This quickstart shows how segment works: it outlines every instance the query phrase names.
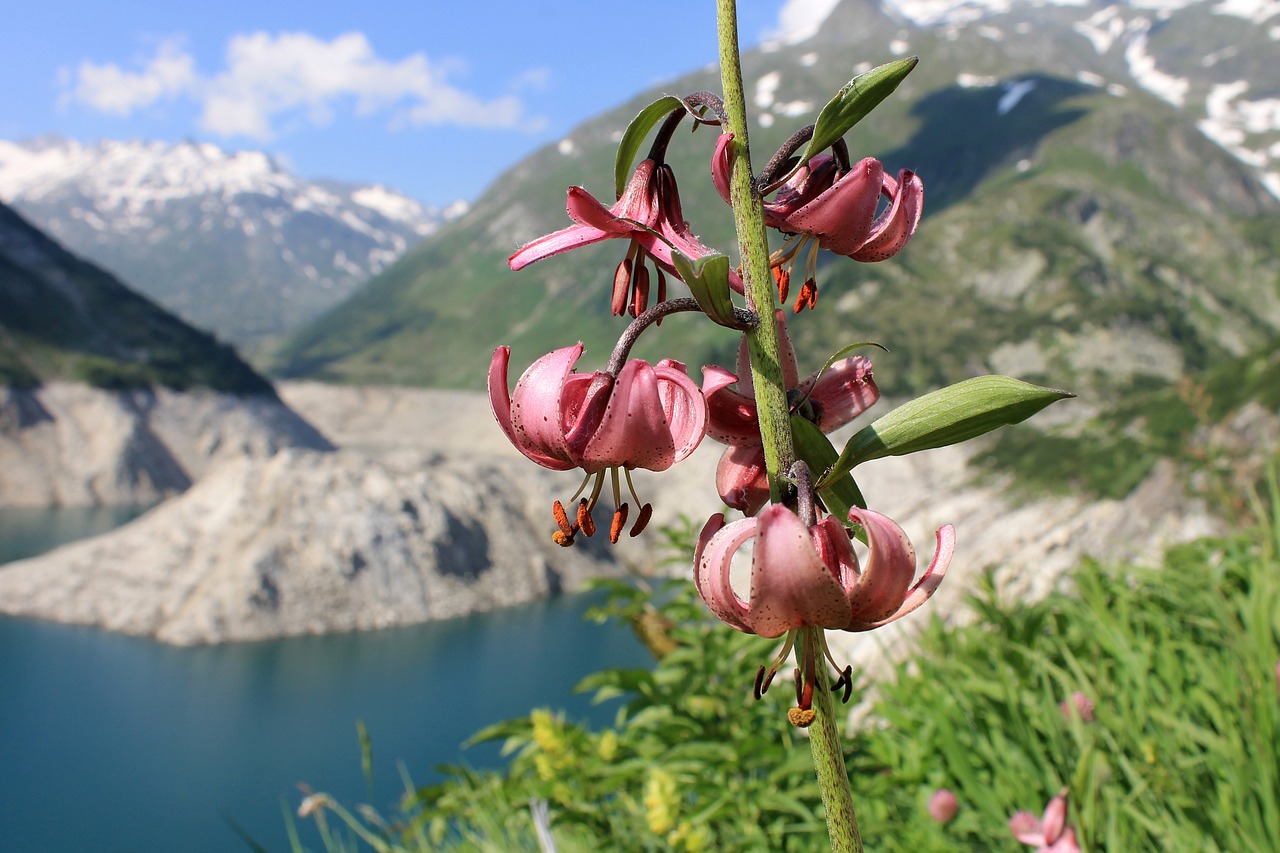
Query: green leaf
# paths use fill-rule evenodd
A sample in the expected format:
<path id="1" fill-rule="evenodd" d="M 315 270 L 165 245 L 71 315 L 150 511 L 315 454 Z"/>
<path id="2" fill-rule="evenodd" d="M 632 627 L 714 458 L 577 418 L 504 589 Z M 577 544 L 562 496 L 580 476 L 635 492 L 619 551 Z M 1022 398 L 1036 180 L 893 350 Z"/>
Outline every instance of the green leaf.
<path id="1" fill-rule="evenodd" d="M 671 259 L 678 273 L 688 286 L 695 300 L 706 315 L 718 324 L 732 328 L 738 328 L 734 313 L 734 307 L 730 297 L 729 275 L 729 258 L 725 255 L 716 253 L 693 260 L 673 247 Z"/>
<path id="2" fill-rule="evenodd" d="M 793 441 L 797 456 L 807 464 L 816 478 L 836 465 L 838 454 L 825 434 L 812 422 L 798 415 L 791 415 Z M 851 474 L 846 473 L 842 476 L 831 478 L 832 482 L 821 488 L 821 497 L 829 512 L 843 521 L 847 519 L 849 510 L 855 506 L 866 509 L 866 502 Z"/>
<path id="3" fill-rule="evenodd" d="M 634 160 L 644 140 L 652 128 L 676 109 L 685 109 L 683 102 L 675 96 L 666 96 L 648 105 L 633 119 L 624 132 L 617 152 L 615 164 L 615 194 L 620 198 L 628 182 Z"/>
<path id="4" fill-rule="evenodd" d="M 833 468 L 824 475 L 817 486 L 822 490 L 863 462 L 888 456 L 900 456 L 924 450 L 960 443 L 1003 426 L 1021 422 L 1055 401 L 1075 396 L 1069 392 L 1037 386 L 1004 376 L 989 375 L 973 378 L 922 396 L 903 405 L 861 430 L 850 439 Z"/>
<path id="5" fill-rule="evenodd" d="M 914 56 L 884 64 L 856 77 L 843 87 L 835 97 L 823 107 L 815 124 L 814 133 L 800 162 L 805 162 L 838 140 L 897 88 L 918 62 L 918 58 Z"/>

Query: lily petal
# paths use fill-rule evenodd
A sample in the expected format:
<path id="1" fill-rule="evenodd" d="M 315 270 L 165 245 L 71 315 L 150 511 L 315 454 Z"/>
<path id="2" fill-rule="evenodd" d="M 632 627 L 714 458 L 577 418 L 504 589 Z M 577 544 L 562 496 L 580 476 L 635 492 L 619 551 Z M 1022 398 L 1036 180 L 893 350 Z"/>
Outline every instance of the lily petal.
<path id="1" fill-rule="evenodd" d="M 954 554 L 956 541 L 954 526 L 945 525 L 936 532 L 937 540 L 937 549 L 934 557 L 925 573 L 904 598 L 900 606 L 888 617 L 848 629 L 859 631 L 871 630 L 898 620 L 919 608 L 930 598 L 941 584 Z"/>
<path id="2" fill-rule="evenodd" d="M 872 361 L 864 356 L 855 356 L 839 360 L 830 366 L 814 383 L 815 376 L 810 376 L 799 390 L 808 393 L 808 398 L 817 413 L 816 425 L 825 433 L 829 433 L 850 422 L 876 402 L 880 392 L 872 376 Z"/>
<path id="3" fill-rule="evenodd" d="M 580 344 L 556 350 L 535 361 L 518 380 L 514 393 L 508 394 L 506 390 L 509 351 L 508 347 L 499 347 L 495 352 L 489 371 L 489 396 L 495 417 L 514 446 L 533 462 L 553 470 L 566 470 L 577 467 L 565 441 L 561 423 L 561 404 L 564 381 L 584 349 Z"/>
<path id="4" fill-rule="evenodd" d="M 754 516 L 771 498 L 763 446 L 758 443 L 754 445 L 729 446 L 722 455 L 717 467 L 716 478 L 717 492 L 726 505 L 742 512 L 747 516 Z"/>
<path id="5" fill-rule="evenodd" d="M 828 189 L 812 201 L 797 210 L 788 217 L 788 224 L 792 229 L 817 236 L 822 246 L 838 254 L 847 255 L 861 248 L 869 236 L 883 186 L 883 165 L 873 158 L 865 158 L 851 168 L 850 172 L 842 176 Z"/>
<path id="6" fill-rule="evenodd" d="M 753 557 L 750 600 L 749 624 L 758 635 L 768 638 L 778 637 L 790 630 L 810 625 L 822 626 L 842 624 L 847 618 L 844 590 L 824 565 L 813 544 L 808 527 L 794 512 L 781 505 L 773 505 L 763 510 L 756 518 L 756 538 Z"/>
<path id="7" fill-rule="evenodd" d="M 861 262 L 879 262 L 894 256 L 903 249 L 918 227 L 923 207 L 923 184 L 919 177 L 911 170 L 902 170 L 895 183 L 888 175 L 884 176 L 886 190 L 892 203 L 876 220 L 866 241 L 849 256 Z"/>
<path id="8" fill-rule="evenodd" d="M 695 551 L 695 584 L 700 595 L 717 618 L 739 631 L 754 633 L 747 621 L 748 607 L 733 591 L 730 582 L 730 570 L 733 553 L 754 533 L 755 519 L 743 519 L 726 526 L 723 514 L 718 513 L 711 516 L 701 532 Z"/>

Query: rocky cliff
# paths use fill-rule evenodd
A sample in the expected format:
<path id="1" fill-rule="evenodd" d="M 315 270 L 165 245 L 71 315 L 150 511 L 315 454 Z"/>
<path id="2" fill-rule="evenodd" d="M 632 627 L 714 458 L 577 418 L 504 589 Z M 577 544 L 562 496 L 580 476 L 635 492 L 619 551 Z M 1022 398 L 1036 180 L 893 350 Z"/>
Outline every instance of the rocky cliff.
<path id="1" fill-rule="evenodd" d="M 274 396 L 230 394 L 206 390 L 178 391 L 163 388 L 114 391 L 66 381 L 54 381 L 32 388 L 0 387 L 0 506 L 31 507 L 152 503 L 185 490 L 217 464 L 232 458 L 269 456 L 285 447 L 332 450 L 329 440 Z"/>
<path id="2" fill-rule="evenodd" d="M 281 396 L 345 448 L 335 454 L 287 448 L 266 459 L 240 455 L 220 463 L 189 490 L 115 532 L 0 569 L 0 612 L 95 625 L 184 644 L 391 626 L 520 603 L 579 586 L 586 577 L 618 574 L 622 564 L 658 571 L 658 537 L 646 536 L 606 550 L 597 538 L 569 550 L 550 543 L 549 502 L 567 497 L 578 484 L 573 474 L 542 471 L 518 456 L 493 425 L 483 395 L 398 388 L 336 388 L 307 384 L 282 387 Z M 970 448 L 958 447 L 875 461 L 859 469 L 859 482 L 871 506 L 899 520 L 916 545 L 921 563 L 932 557 L 934 529 L 947 522 L 958 528 L 958 553 L 932 613 L 964 619 L 962 601 L 989 567 L 1010 597 L 1038 598 L 1063 581 L 1067 571 L 1081 559 L 1156 561 L 1167 545 L 1215 532 L 1218 524 L 1199 502 L 1184 495 L 1171 464 L 1160 464 L 1144 483 L 1122 500 L 1092 500 L 1079 496 L 1027 499 L 1011 488 L 1009 477 L 974 478 Z M 640 497 L 655 504 L 654 526 L 687 517 L 697 525 L 720 506 L 712 485 L 720 448 L 709 441 L 692 458 L 663 475 L 636 476 Z M 902 648 L 924 621 L 917 617 L 877 633 L 877 643 L 833 634 L 840 655 L 873 668 L 885 648 Z M 660 569 L 684 574 L 683 565 Z"/>
<path id="3" fill-rule="evenodd" d="M 225 462 L 189 490 L 116 531 L 0 569 L 0 612 L 96 626 L 182 645 L 387 627 L 455 616 L 531 601 L 578 587 L 585 578 L 618 571 L 615 563 L 588 549 L 560 550 L 531 518 L 524 484 L 536 483 L 507 460 L 453 462 L 411 449 L 379 459 L 356 453 L 287 449 L 268 459 L 243 457 Z"/>

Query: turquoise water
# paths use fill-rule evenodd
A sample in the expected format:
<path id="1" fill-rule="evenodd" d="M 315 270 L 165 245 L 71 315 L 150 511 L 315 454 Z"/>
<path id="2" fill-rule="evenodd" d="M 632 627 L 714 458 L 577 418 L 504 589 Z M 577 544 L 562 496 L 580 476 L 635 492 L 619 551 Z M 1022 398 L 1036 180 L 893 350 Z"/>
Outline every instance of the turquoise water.
<path id="1" fill-rule="evenodd" d="M 543 705 L 565 709 L 572 718 L 610 721 L 617 705 L 590 708 L 588 698 L 570 692 L 580 677 L 606 666 L 646 666 L 647 655 L 625 628 L 587 624 L 580 617 L 588 601 L 580 596 L 427 625 L 363 633 L 184 649 L 85 628 L 0 617 L 0 848 L 9 853 L 123 851 L 138 853 L 218 853 L 247 850 L 226 821 L 232 818 L 272 852 L 288 850 L 282 806 L 297 807 L 300 781 L 351 804 L 366 801 L 355 722 L 364 721 L 373 743 L 376 807 L 390 811 L 402 789 L 400 763 L 419 785 L 439 778 L 433 768 L 446 762 L 498 767 L 497 745 L 460 748 L 467 736 L 484 726 Z M 320 849 L 307 825 L 304 843 Z"/>

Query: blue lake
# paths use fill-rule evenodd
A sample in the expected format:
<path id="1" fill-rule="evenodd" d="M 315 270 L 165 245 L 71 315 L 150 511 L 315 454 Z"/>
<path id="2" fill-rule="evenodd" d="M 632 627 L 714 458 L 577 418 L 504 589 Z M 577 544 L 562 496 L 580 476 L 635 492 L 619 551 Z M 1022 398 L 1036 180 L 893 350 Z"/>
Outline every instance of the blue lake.
<path id="1" fill-rule="evenodd" d="M 178 648 L 86 628 L 0 617 L 0 848 L 9 853 L 124 853 L 218 853 L 247 850 L 226 821 L 231 818 L 271 851 L 288 850 L 283 809 L 297 807 L 300 782 L 331 793 L 349 805 L 367 801 L 355 724 L 363 720 L 372 740 L 376 788 L 373 805 L 390 812 L 403 788 L 400 764 L 418 785 L 440 779 L 434 768 L 447 762 L 499 767 L 497 744 L 462 749 L 462 742 L 481 727 L 544 706 L 564 709 L 572 718 L 611 721 L 616 703 L 594 708 L 571 688 L 586 674 L 610 666 L 648 666 L 649 656 L 625 627 L 587 624 L 580 618 L 589 598 L 574 597 L 410 628 L 209 647 Z M 320 849 L 311 828 L 304 824 L 303 842 Z M 0 544 L 12 528 L 0 520 Z M 22 529 L 38 527 L 29 517 Z"/>

